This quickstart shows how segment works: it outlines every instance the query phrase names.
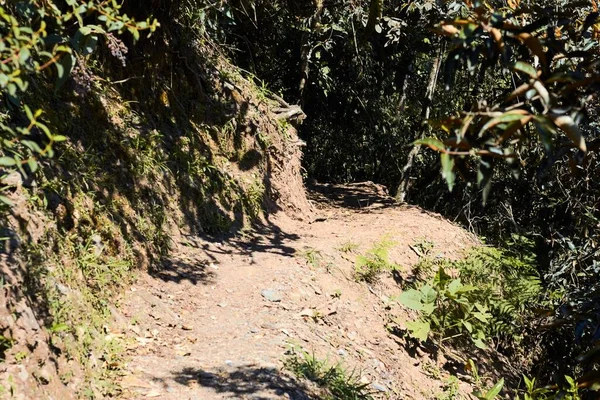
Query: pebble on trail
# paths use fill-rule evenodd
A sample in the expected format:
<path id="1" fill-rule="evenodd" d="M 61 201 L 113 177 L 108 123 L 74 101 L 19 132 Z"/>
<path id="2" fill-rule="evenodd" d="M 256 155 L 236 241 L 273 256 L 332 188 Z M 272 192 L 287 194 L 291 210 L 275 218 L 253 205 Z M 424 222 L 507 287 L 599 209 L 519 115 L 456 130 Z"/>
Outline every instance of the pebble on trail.
<path id="1" fill-rule="evenodd" d="M 261 291 L 261 295 L 267 300 L 271 302 L 279 302 L 283 299 L 282 298 L 281 294 L 275 290 L 271 289 L 265 289 Z"/>

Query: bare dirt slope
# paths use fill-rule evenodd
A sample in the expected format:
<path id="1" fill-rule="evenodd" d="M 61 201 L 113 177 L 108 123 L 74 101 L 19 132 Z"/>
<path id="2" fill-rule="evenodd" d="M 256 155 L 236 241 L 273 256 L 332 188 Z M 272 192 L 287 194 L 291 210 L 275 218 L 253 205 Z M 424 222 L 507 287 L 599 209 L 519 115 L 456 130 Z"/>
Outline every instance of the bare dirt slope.
<path id="1" fill-rule="evenodd" d="M 356 254 L 364 253 L 383 239 L 395 242 L 390 251 L 391 260 L 403 267 L 399 278 L 410 276 L 410 268 L 419 258 L 409 246 L 423 239 L 435 244 L 433 253 L 456 258 L 476 240 L 463 230 L 438 216 L 413 207 L 395 205 L 374 184 L 364 184 L 343 186 L 316 185 L 311 195 L 318 214 L 310 221 L 292 220 L 281 213 L 265 222 L 264 226 L 242 237 L 213 239 L 187 237 L 178 242 L 173 256 L 159 269 L 142 276 L 122 301 L 121 333 L 136 338 L 129 345 L 129 373 L 122 381 L 125 398 L 196 399 L 316 399 L 320 397 L 314 387 L 291 376 L 282 365 L 290 346 L 299 346 L 316 356 L 360 371 L 365 382 L 369 382 L 377 397 L 393 399 L 433 399 L 443 383 L 424 373 L 423 357 L 413 358 L 408 354 L 398 338 L 388 333 L 384 325 L 392 319 L 406 319 L 407 313 L 391 299 L 402 291 L 389 273 L 374 284 L 357 283 L 353 276 Z M 352 253 L 339 249 L 350 241 L 359 246 Z"/>

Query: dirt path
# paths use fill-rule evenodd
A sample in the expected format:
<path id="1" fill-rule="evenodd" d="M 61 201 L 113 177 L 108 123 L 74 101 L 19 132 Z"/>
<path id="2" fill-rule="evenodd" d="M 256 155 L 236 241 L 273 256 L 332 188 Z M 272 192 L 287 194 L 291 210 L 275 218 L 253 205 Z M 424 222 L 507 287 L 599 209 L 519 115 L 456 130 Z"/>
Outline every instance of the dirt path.
<path id="1" fill-rule="evenodd" d="M 425 359 L 411 357 L 401 345 L 401 340 L 387 332 L 384 325 L 394 318 L 406 318 L 406 312 L 391 299 L 402 291 L 390 275 L 373 285 L 356 282 L 352 276 L 356 254 L 364 253 L 383 238 L 395 242 L 390 251 L 390 259 L 404 267 L 405 278 L 418 257 L 409 246 L 420 240 L 428 240 L 435 245 L 433 252 L 449 257 L 458 256 L 463 249 L 473 244 L 473 238 L 462 230 L 437 216 L 425 213 L 416 208 L 395 206 L 370 186 L 330 187 L 322 185 L 312 196 L 319 211 L 317 219 L 311 223 L 292 220 L 280 214 L 262 228 L 242 238 L 211 241 L 196 237 L 188 237 L 176 244 L 176 250 L 161 270 L 142 276 L 122 302 L 123 323 L 128 335 L 137 338 L 130 345 L 129 374 L 122 379 L 126 398 L 194 399 L 319 399 L 313 387 L 290 376 L 282 366 L 286 351 L 292 346 L 299 346 L 321 358 L 341 362 L 350 369 L 357 368 L 379 397 L 394 399 L 410 398 L 421 399 L 432 398 L 443 383 L 425 374 L 421 365 Z M 354 254 L 341 251 L 340 246 L 350 242 L 359 245 Z"/>

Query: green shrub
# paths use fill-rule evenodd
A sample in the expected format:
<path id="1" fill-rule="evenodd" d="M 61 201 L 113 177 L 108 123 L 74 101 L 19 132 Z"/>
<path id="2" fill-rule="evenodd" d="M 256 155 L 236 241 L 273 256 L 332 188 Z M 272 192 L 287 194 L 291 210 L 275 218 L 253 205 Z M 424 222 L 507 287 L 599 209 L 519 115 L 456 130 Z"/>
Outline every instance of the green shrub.
<path id="1" fill-rule="evenodd" d="M 412 337 L 422 340 L 432 337 L 442 341 L 454 338 L 467 337 L 478 347 L 486 347 L 485 342 L 490 339 L 504 343 L 519 342 L 528 323 L 533 318 L 532 307 L 542 302 L 542 286 L 535 267 L 535 260 L 530 243 L 521 238 L 514 238 L 525 243 L 525 247 L 520 246 L 518 251 L 488 247 L 481 247 L 471 250 L 464 259 L 459 261 L 422 259 L 421 263 L 426 263 L 428 269 L 433 265 L 438 267 L 436 275 L 431 279 L 403 292 L 399 298 L 400 303 L 419 312 L 419 319 L 406 323 Z M 425 270 L 417 264 L 416 270 Z M 452 271 L 456 276 L 452 277 L 447 271 Z"/>
<path id="2" fill-rule="evenodd" d="M 557 385 L 542 387 L 537 387 L 535 378 L 530 379 L 526 376 L 523 376 L 525 385 L 525 388 L 522 393 L 515 396 L 515 400 L 538 400 L 578 400 L 582 397 L 579 396 L 579 390 L 577 382 L 571 376 L 565 376 L 565 384 L 562 388 Z"/>
<path id="3" fill-rule="evenodd" d="M 465 285 L 458 279 L 452 279 L 445 271 L 441 266 L 432 282 L 423 285 L 418 289 L 410 289 L 402 293 L 399 299 L 402 304 L 412 309 L 420 312 L 420 320 L 408 322 L 407 326 L 412 336 L 421 340 L 427 340 L 432 330 L 439 335 L 442 341 L 447 339 L 465 335 L 471 338 L 476 346 L 485 349 L 486 329 L 491 317 L 487 306 L 479 302 L 474 294 L 477 290 L 476 286 Z"/>

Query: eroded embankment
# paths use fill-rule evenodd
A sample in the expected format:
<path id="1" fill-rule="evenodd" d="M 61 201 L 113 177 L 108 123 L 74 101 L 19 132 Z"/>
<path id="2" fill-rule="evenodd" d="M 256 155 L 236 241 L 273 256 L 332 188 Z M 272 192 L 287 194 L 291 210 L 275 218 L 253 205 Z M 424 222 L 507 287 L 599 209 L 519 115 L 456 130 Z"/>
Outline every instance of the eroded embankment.
<path id="1" fill-rule="evenodd" d="M 293 125 L 273 112 L 282 108 L 281 100 L 243 77 L 237 69 L 202 43 L 185 41 L 185 63 L 165 38 L 142 45 L 138 50 L 146 55 L 129 66 L 145 79 L 124 79 L 118 76 L 96 76 L 84 63 L 78 66 L 87 72 L 68 79 L 64 90 L 50 100 L 48 87 L 32 94 L 30 106 L 54 104 L 43 116 L 52 131 L 69 138 L 55 147 L 55 158 L 44 162 L 37 174 L 26 177 L 16 173 L 2 179 L 3 193 L 14 205 L 3 209 L 0 227 L 2 236 L 0 310 L 0 392 L 18 398 L 97 398 L 120 394 L 121 388 L 114 382 L 124 366 L 123 342 L 109 328 L 116 315 L 115 302 L 140 273 L 160 268 L 160 262 L 186 235 L 242 232 L 254 222 L 280 210 L 301 218 L 310 213 L 300 174 L 300 150 Z M 95 81 L 91 88 L 83 78 Z"/>

